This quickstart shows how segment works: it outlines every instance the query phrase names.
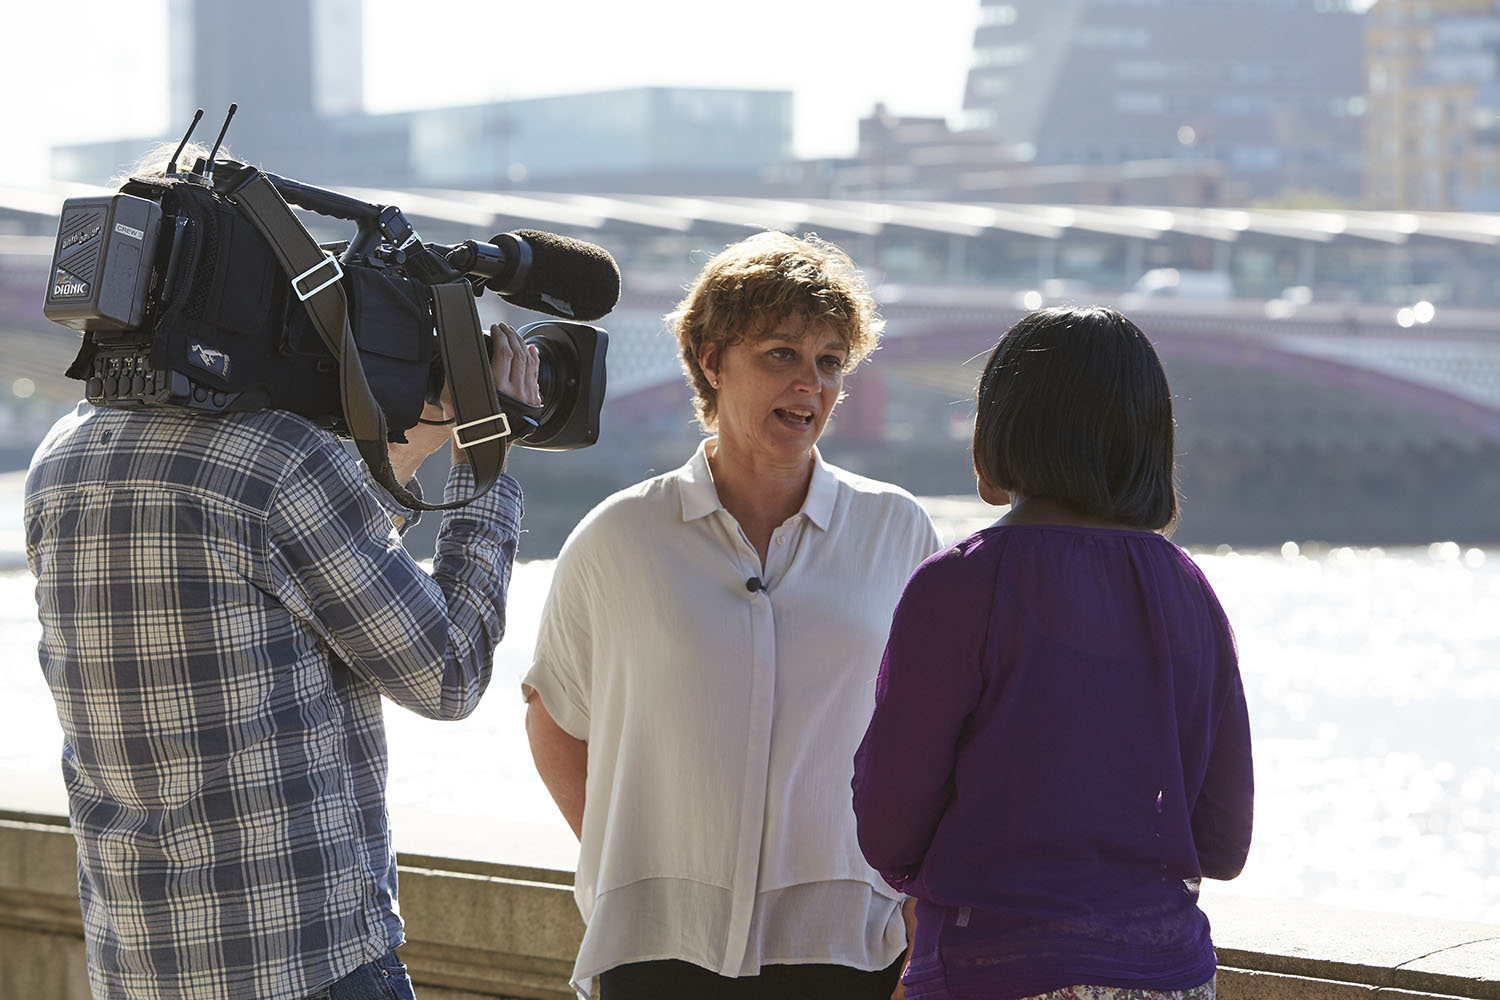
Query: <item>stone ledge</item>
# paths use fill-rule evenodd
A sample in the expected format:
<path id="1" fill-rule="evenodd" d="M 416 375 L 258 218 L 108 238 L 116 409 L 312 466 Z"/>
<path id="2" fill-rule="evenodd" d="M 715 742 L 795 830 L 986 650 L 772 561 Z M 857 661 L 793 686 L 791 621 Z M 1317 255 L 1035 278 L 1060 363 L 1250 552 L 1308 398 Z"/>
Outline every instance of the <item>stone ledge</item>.
<path id="1" fill-rule="evenodd" d="M 1210 882 L 1202 902 L 1211 919 L 1220 961 L 1219 997 L 1233 1000 L 1500 1000 L 1500 926 L 1412 917 L 1214 893 Z M 566 982 L 584 929 L 573 901 L 570 872 L 407 854 L 399 854 L 401 905 L 409 939 L 402 952 L 423 1000 L 566 1000 L 573 995 Z M 63 818 L 0 811 L 0 1000 L 88 1000 L 76 882 L 75 842 Z"/>
<path id="2" fill-rule="evenodd" d="M 1468 1000 L 1449 994 L 1438 994 L 1377 987 L 1361 984 L 1236 969 L 1221 966 L 1218 972 L 1217 993 L 1220 1000 Z"/>
<path id="3" fill-rule="evenodd" d="M 407 924 L 408 942 L 400 951 L 418 985 L 521 998 L 573 998 L 568 980 L 584 928 L 572 896 L 571 873 L 398 854 L 400 907 Z"/>
<path id="4" fill-rule="evenodd" d="M 1221 966 L 1306 979 L 1357 984 L 1362 988 L 1500 1000 L 1500 926 L 1354 910 L 1310 904 L 1213 894 L 1213 884 L 1208 882 L 1201 904 L 1210 917 Z"/>

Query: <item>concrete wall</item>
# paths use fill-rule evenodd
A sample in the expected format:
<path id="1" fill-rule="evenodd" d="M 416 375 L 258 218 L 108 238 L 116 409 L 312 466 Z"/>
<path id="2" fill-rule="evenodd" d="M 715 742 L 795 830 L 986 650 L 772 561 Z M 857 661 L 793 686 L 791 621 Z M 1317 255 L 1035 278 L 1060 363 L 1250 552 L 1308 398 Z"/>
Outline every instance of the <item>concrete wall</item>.
<path id="1" fill-rule="evenodd" d="M 1211 918 L 1220 961 L 1219 996 L 1225 1000 L 1416 1000 L 1500 1000 L 1500 926 L 1424 919 L 1214 894 L 1211 883 L 1203 903 Z M 571 997 L 566 978 L 583 930 L 572 898 L 570 873 L 402 854 L 400 889 L 409 942 L 400 952 L 412 972 L 421 1000 L 479 1000 Z M 61 818 L 0 812 L 0 1000 L 88 1000 L 72 836 Z"/>

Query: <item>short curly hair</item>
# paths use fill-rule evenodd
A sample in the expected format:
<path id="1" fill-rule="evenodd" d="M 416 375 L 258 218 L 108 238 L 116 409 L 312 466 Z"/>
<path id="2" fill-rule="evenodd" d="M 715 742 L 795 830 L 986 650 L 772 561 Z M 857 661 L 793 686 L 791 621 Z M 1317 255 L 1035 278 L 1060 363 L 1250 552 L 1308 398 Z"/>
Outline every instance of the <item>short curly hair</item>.
<path id="1" fill-rule="evenodd" d="M 698 362 L 704 346 L 717 350 L 764 333 L 791 315 L 803 316 L 809 321 L 826 323 L 838 334 L 848 353 L 847 372 L 877 348 L 884 325 L 868 286 L 852 259 L 841 248 L 812 234 L 801 237 L 768 230 L 727 246 L 706 264 L 674 311 L 665 317 L 680 347 L 682 368 L 693 393 L 698 422 L 709 433 L 717 428 L 717 394 Z"/>

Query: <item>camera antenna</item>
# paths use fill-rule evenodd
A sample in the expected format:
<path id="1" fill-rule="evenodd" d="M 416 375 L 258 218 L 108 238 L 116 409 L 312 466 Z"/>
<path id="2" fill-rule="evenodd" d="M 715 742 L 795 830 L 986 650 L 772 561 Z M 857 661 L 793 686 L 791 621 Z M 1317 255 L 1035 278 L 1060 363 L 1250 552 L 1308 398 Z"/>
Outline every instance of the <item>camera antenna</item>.
<path id="1" fill-rule="evenodd" d="M 167 165 L 166 172 L 169 176 L 176 173 L 178 158 L 203 114 L 203 109 L 199 108 L 196 112 L 178 147 L 177 147 Z"/>
<path id="2" fill-rule="evenodd" d="M 231 103 L 220 131 L 209 153 L 203 175 L 206 182 L 212 179 L 214 160 L 216 154 L 226 133 L 231 121 L 237 110 L 237 103 Z"/>

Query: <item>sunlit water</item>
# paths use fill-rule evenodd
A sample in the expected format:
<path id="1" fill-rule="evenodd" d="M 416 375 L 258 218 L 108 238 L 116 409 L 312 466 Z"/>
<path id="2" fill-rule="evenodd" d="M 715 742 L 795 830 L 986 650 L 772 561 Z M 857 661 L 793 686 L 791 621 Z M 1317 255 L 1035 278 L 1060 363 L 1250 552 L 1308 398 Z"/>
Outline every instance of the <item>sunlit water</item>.
<path id="1" fill-rule="evenodd" d="M 1329 550 L 1289 544 L 1279 551 L 1194 551 L 1220 596 L 1236 629 L 1255 739 L 1257 802 L 1254 848 L 1242 878 L 1205 891 L 1285 898 L 1500 924 L 1500 562 L 1500 552 L 1440 543 L 1425 548 Z M 388 705 L 391 757 L 390 802 L 401 850 L 569 869 L 577 858 L 575 843 L 533 771 L 524 735 L 518 683 L 528 661 L 552 563 L 532 560 L 516 566 L 509 610 L 510 630 L 498 656 L 490 693 L 475 715 L 461 723 L 436 723 Z M 8 654 L 0 713 L 0 809 L 66 811 L 57 765 L 60 731 L 36 662 L 31 580 L 19 558 L 17 482 L 0 483 L 0 646 Z M 963 502 L 934 500 L 928 503 L 948 540 L 988 523 L 988 513 Z"/>

